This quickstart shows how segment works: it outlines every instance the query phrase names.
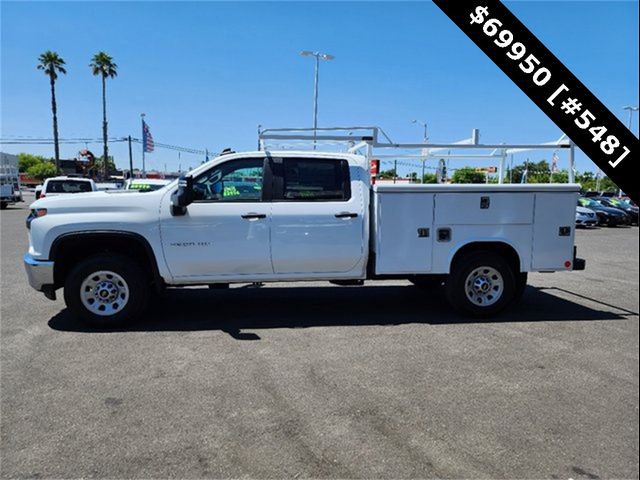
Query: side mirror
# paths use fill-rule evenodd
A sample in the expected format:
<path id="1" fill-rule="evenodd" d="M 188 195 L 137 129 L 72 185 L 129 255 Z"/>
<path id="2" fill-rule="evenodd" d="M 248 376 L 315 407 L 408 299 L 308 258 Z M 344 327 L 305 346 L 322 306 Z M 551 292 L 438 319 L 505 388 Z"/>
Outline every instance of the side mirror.
<path id="1" fill-rule="evenodd" d="M 193 176 L 183 176 L 179 178 L 178 189 L 172 194 L 171 201 L 171 214 L 175 216 L 185 215 L 186 211 L 186 207 L 193 202 L 194 198 L 193 181 Z"/>

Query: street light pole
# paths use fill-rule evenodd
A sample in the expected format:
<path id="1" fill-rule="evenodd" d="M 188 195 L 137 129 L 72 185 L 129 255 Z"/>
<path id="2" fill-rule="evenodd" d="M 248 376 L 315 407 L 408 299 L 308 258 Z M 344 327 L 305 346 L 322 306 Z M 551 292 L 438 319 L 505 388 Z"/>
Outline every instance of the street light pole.
<path id="1" fill-rule="evenodd" d="M 315 60 L 314 83 L 314 115 L 313 119 L 314 137 L 314 150 L 316 147 L 316 143 L 315 141 L 317 133 L 317 125 L 318 103 L 318 97 L 319 75 L 319 56 L 315 54 Z"/>
<path id="2" fill-rule="evenodd" d="M 132 144 L 132 140 L 130 134 L 127 139 L 128 141 L 129 162 L 130 172 L 130 179 L 133 180 L 133 165 Z"/>
<path id="3" fill-rule="evenodd" d="M 314 109 L 313 120 L 314 140 L 314 144 L 313 148 L 316 149 L 317 126 L 318 106 L 319 73 L 319 65 L 321 59 L 327 61 L 333 60 L 335 57 L 332 55 L 319 52 L 303 51 L 299 54 L 302 56 L 309 57 L 315 57 L 314 86 Z"/>
<path id="4" fill-rule="evenodd" d="M 142 178 L 146 178 L 146 173 L 145 154 L 145 140 L 144 127 L 144 123 L 145 113 L 141 113 L 140 115 L 142 124 L 142 174 Z"/>
<path id="5" fill-rule="evenodd" d="M 426 122 L 422 122 L 414 119 L 412 122 L 414 124 L 418 124 L 423 126 L 424 130 L 423 139 L 423 143 L 428 143 L 428 129 L 427 124 Z M 420 183 L 424 183 L 425 169 L 426 159 L 424 155 L 423 154 L 422 163 L 422 174 Z M 422 154 L 427 149 L 422 149 Z"/>
<path id="6" fill-rule="evenodd" d="M 628 129 L 631 130 L 632 128 L 632 120 L 633 112 L 635 112 L 639 110 L 639 106 L 627 106 L 623 107 L 624 110 L 628 110 L 629 114 L 628 121 Z"/>
<path id="7" fill-rule="evenodd" d="M 262 150 L 262 143 L 260 138 L 262 126 L 263 125 L 259 124 L 257 125 L 258 141 L 258 147 L 257 145 L 258 151 L 260 151 Z"/>

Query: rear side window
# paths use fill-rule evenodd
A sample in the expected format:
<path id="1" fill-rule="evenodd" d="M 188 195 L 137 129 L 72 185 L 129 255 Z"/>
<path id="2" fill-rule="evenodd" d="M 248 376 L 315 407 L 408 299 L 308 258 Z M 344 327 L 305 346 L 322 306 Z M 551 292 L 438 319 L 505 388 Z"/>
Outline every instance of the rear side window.
<path id="1" fill-rule="evenodd" d="M 52 181 L 48 181 L 46 193 L 73 193 L 88 192 L 92 191 L 91 183 L 84 181 L 62 180 L 56 180 Z"/>
<path id="2" fill-rule="evenodd" d="M 351 197 L 348 161 L 344 160 L 322 159 L 284 159 L 282 172 L 283 182 L 282 199 L 286 201 L 346 201 Z"/>

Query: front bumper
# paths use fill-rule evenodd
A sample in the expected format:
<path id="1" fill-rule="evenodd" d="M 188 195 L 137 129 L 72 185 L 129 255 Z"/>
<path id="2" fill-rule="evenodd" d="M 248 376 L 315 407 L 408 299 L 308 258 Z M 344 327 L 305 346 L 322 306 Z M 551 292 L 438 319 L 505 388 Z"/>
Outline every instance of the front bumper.
<path id="1" fill-rule="evenodd" d="M 54 261 L 49 261 L 37 260 L 29 254 L 25 254 L 23 258 L 25 268 L 30 286 L 36 290 L 47 293 L 53 290 L 54 284 Z"/>
<path id="2" fill-rule="evenodd" d="M 576 225 L 581 226 L 594 226 L 597 224 L 597 220 L 594 218 L 586 217 L 584 218 L 577 218 L 576 221 Z"/>

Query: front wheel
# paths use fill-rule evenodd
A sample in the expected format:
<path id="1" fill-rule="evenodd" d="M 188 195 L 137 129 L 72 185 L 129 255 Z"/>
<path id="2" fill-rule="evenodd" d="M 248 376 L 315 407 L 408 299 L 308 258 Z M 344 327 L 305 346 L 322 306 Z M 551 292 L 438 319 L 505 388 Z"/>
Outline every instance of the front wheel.
<path id="1" fill-rule="evenodd" d="M 142 270 L 135 262 L 128 258 L 117 255 L 97 255 L 88 258 L 79 263 L 69 274 L 64 285 L 64 295 L 65 303 L 72 313 L 93 325 L 100 327 L 113 327 L 118 326 L 139 316 L 146 306 L 150 290 L 149 283 Z"/>
<path id="2" fill-rule="evenodd" d="M 447 297 L 451 305 L 457 310 L 464 314 L 480 317 L 486 317 L 494 315 L 506 307 L 511 301 L 516 293 L 516 280 L 513 272 L 506 260 L 502 257 L 491 252 L 475 252 L 464 257 L 455 264 L 446 284 L 447 290 Z"/>

